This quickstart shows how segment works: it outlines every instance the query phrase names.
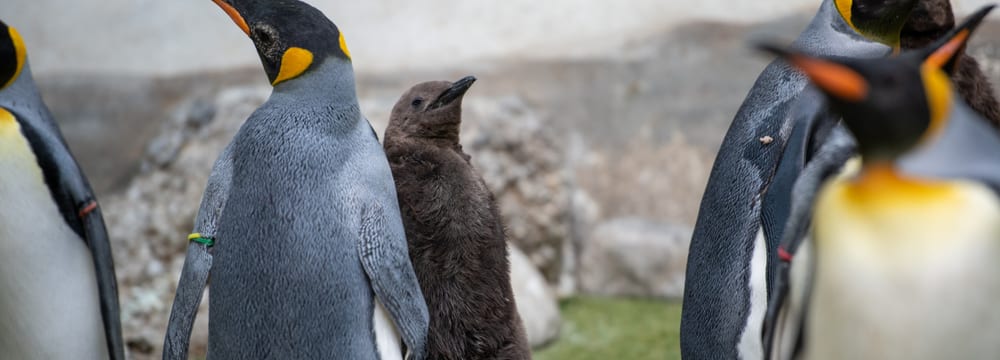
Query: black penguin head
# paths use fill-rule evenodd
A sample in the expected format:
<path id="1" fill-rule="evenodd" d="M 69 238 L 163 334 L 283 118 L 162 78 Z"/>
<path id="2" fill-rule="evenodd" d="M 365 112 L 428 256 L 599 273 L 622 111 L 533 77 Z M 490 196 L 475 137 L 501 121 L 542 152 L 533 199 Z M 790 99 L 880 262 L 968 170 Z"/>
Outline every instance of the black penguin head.
<path id="1" fill-rule="evenodd" d="M 19 34 L 15 29 L 0 21 L 0 91 L 9 86 L 18 78 L 26 63 L 26 50 L 22 39 Z"/>
<path id="2" fill-rule="evenodd" d="M 918 0 L 834 0 L 837 11 L 846 22 L 856 31 L 867 38 L 890 46 L 898 50 L 900 45 L 900 33 Z"/>
<path id="3" fill-rule="evenodd" d="M 212 0 L 229 15 L 239 28 L 251 38 L 259 54 L 265 71 L 273 86 L 297 77 L 331 58 L 350 61 L 351 57 L 342 34 L 336 26 L 316 8 L 297 0 Z"/>
<path id="4" fill-rule="evenodd" d="M 461 106 L 464 95 L 476 80 L 476 77 L 468 76 L 453 83 L 444 81 L 425 82 L 414 86 L 403 95 L 395 105 L 392 111 L 387 133 L 396 136 L 403 136 L 434 139 L 442 139 L 458 141 L 459 130 L 461 123 Z"/>
<path id="5" fill-rule="evenodd" d="M 839 114 L 858 142 L 859 150 L 867 162 L 892 161 L 938 134 L 944 127 L 955 99 L 948 73 L 954 71 L 957 57 L 962 53 L 972 32 L 993 6 L 989 6 L 982 9 L 939 41 L 926 48 L 904 53 L 897 57 L 877 59 L 820 58 L 764 44 L 761 49 L 778 54 L 807 75 L 817 87 L 827 95 L 832 110 Z"/>

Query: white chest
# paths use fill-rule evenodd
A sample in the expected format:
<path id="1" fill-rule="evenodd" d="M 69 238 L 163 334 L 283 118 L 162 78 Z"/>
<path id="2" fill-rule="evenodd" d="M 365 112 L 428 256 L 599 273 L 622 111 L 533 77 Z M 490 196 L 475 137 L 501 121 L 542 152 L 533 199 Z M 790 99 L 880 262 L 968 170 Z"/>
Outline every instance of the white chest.
<path id="1" fill-rule="evenodd" d="M 37 359 L 102 359 L 107 357 L 103 326 L 101 319 L 94 267 L 91 255 L 82 239 L 65 223 L 43 180 L 42 173 L 26 140 L 21 136 L 16 123 L 5 117 L 5 111 L 0 110 L 0 213 L 0 319 L 0 354 L 10 358 Z"/>
<path id="2" fill-rule="evenodd" d="M 970 183 L 951 183 L 929 188 L 909 188 L 903 183 L 878 190 L 879 196 L 867 197 L 841 182 L 825 188 L 818 202 L 815 219 L 817 263 L 809 312 L 807 359 L 899 359 L 992 358 L 1000 353 L 1000 314 L 995 305 L 1000 292 L 1000 202 L 990 190 Z"/>

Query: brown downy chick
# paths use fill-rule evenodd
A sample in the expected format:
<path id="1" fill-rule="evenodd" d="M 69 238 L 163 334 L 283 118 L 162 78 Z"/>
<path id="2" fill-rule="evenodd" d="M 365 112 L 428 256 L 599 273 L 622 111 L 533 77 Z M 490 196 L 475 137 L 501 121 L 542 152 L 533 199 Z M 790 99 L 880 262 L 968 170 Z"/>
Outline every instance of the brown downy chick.
<path id="1" fill-rule="evenodd" d="M 402 96 L 393 109 L 385 135 L 385 148 L 394 176 L 411 259 L 428 306 L 430 321 L 428 336 L 428 359 L 530 359 L 531 355 L 521 320 L 517 312 L 511 282 L 506 238 L 503 223 L 496 200 L 470 162 L 459 143 L 462 98 L 476 78 L 467 77 L 454 83 L 440 81 L 418 84 Z"/>

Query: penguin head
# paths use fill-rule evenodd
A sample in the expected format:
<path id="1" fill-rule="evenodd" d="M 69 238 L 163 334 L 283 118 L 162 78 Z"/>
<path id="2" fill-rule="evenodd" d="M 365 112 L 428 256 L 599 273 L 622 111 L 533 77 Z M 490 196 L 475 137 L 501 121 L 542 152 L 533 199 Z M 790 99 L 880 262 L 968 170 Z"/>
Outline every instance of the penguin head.
<path id="1" fill-rule="evenodd" d="M 903 155 L 935 138 L 946 125 L 950 111 L 956 100 L 948 73 L 954 71 L 957 61 L 973 31 L 994 6 L 988 6 L 981 9 L 964 23 L 931 46 L 902 54 L 896 57 L 879 59 L 860 59 L 831 57 L 821 58 L 769 45 L 761 45 L 763 50 L 777 54 L 804 73 L 828 98 L 832 110 L 842 116 L 844 123 L 856 138 L 860 152 L 867 163 L 892 162 Z"/>
<path id="2" fill-rule="evenodd" d="M 22 39 L 16 29 L 0 21 L 0 91 L 13 84 L 20 75 L 27 61 L 26 50 Z"/>
<path id="3" fill-rule="evenodd" d="M 838 12 L 848 25 L 860 34 L 870 39 L 890 46 L 897 51 L 900 46 L 900 34 L 918 0 L 833 0 Z"/>
<path id="4" fill-rule="evenodd" d="M 405 93 L 397 102 L 393 108 L 387 130 L 387 139 L 390 135 L 434 139 L 442 139 L 458 141 L 459 130 L 461 123 L 461 106 L 464 95 L 476 80 L 474 76 L 468 76 L 455 82 L 440 81 L 426 82 L 414 86 Z"/>
<path id="5" fill-rule="evenodd" d="M 301 76 L 325 61 L 341 61 L 350 62 L 351 56 L 341 32 L 320 10 L 298 0 L 211 0 L 219 6 L 253 42 L 261 59 L 264 69 L 272 85 L 278 84 Z"/>

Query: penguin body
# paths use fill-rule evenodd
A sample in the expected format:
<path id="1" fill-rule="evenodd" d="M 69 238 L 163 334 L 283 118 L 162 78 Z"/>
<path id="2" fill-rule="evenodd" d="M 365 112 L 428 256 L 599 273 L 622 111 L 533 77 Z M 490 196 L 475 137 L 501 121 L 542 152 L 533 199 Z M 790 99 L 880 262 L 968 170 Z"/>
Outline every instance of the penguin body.
<path id="1" fill-rule="evenodd" d="M 164 358 L 185 358 L 190 329 L 205 279 L 211 274 L 208 359 L 282 358 L 402 359 L 400 335 L 413 359 L 423 359 L 428 317 L 424 301 L 409 259 L 390 169 L 381 147 L 358 106 L 351 60 L 338 29 L 317 9 L 295 0 L 282 1 L 280 8 L 256 1 L 216 1 L 255 42 L 274 90 L 269 99 L 247 119 L 217 162 L 202 202 L 171 317 Z"/>
<path id="2" fill-rule="evenodd" d="M 806 72 L 831 101 L 832 110 L 842 115 L 863 159 L 819 188 L 814 207 L 812 236 L 795 255 L 791 275 L 792 298 L 779 313 L 774 356 L 781 358 L 830 359 L 901 359 L 990 358 L 1000 351 L 1000 318 L 990 302 L 1000 293 L 1000 267 L 995 260 L 1000 254 L 1000 165 L 994 156 L 1000 152 L 1000 137 L 978 113 L 965 104 L 944 70 L 953 71 L 972 31 L 993 7 L 986 7 L 933 46 L 892 59 L 868 60 L 821 58 L 769 47 Z"/>
<path id="3" fill-rule="evenodd" d="M 778 262 L 777 249 L 788 214 L 792 186 L 809 156 L 805 150 L 822 142 L 800 138 L 817 131 L 828 131 L 829 127 L 819 126 L 828 115 L 822 105 L 822 97 L 807 88 L 807 79 L 782 62 L 774 62 L 767 67 L 757 80 L 733 121 L 716 158 L 701 205 L 689 251 L 681 328 L 681 350 L 684 358 L 760 358 L 764 351 L 760 335 Z M 863 26 L 845 19 L 840 7 L 851 7 L 851 1 L 831 0 L 823 2 L 814 19 L 795 42 L 796 48 L 822 54 L 867 58 L 886 56 L 892 51 L 892 47 L 870 40 L 875 37 L 892 38 L 892 30 L 876 19 L 876 26 Z M 897 33 L 914 1 L 891 1 L 868 7 L 894 17 L 888 23 Z M 803 135 L 791 136 L 795 126 L 802 126 Z M 766 143 L 759 139 L 770 136 L 774 141 Z M 868 30 L 864 36 L 859 33 L 860 27 Z"/>
<path id="4" fill-rule="evenodd" d="M 0 352 L 6 357 L 20 359 L 124 359 L 118 311 L 117 287 L 109 242 L 99 208 L 87 181 L 68 148 L 33 82 L 24 45 L 15 29 L 0 22 L 0 157 L 0 197 L 6 205 L 0 211 L 0 318 Z"/>
<path id="5" fill-rule="evenodd" d="M 395 106 L 385 134 L 385 147 L 394 175 L 411 257 L 431 314 L 428 340 L 428 357 L 434 359 L 531 359 L 530 348 L 516 307 L 510 276 L 506 236 L 498 204 L 459 143 L 462 97 L 476 78 L 468 77 L 454 83 L 430 82 L 416 85 L 401 97 Z"/>

